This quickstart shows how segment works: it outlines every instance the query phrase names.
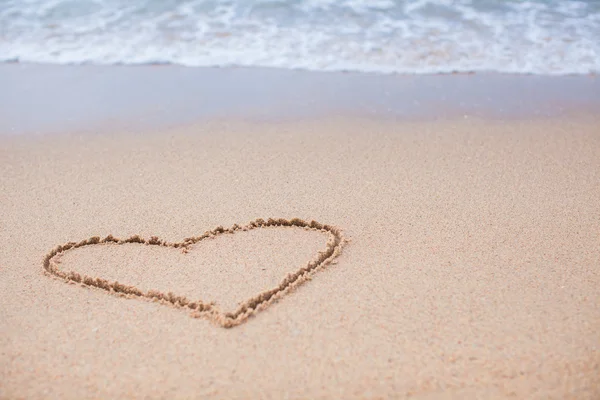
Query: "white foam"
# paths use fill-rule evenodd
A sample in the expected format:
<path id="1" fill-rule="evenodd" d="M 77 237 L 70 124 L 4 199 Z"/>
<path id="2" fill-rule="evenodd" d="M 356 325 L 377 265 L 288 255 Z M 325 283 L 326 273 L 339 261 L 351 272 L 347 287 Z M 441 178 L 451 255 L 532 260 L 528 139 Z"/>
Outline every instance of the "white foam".
<path id="1" fill-rule="evenodd" d="M 484 2 L 437 0 L 398 1 L 384 0 L 345 0 L 259 1 L 191 0 L 168 7 L 164 1 L 146 0 L 97 0 L 86 3 L 63 0 L 5 0 L 0 7 L 0 61 L 14 61 L 50 63 L 140 64 L 147 63 L 171 63 L 192 66 L 264 66 L 315 70 L 414 73 L 437 73 L 477 71 L 548 74 L 583 74 L 600 72 L 600 6 L 593 2 L 571 1 L 536 1 L 504 2 L 500 0 Z"/>

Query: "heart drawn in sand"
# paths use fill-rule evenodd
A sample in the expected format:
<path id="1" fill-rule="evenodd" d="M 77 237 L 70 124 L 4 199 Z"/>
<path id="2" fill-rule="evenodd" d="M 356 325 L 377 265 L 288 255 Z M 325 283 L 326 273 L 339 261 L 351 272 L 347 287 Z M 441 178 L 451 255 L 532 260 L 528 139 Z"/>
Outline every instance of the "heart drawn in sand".
<path id="1" fill-rule="evenodd" d="M 204 317 L 223 327 L 228 328 L 236 326 L 244 322 L 251 316 L 264 309 L 309 279 L 311 275 L 332 262 L 341 252 L 342 246 L 347 242 L 338 228 L 313 221 L 309 222 L 296 218 L 290 220 L 269 218 L 268 220 L 258 219 L 242 226 L 236 224 L 229 228 L 218 227 L 199 236 L 186 238 L 182 242 L 174 243 L 167 242 L 153 236 L 147 240 L 136 235 L 126 239 L 118 239 L 110 235 L 104 238 L 94 237 L 78 242 L 70 242 L 56 247 L 45 256 L 43 263 L 44 271 L 52 276 L 57 277 L 69 283 L 77 283 L 86 286 L 100 289 L 115 295 L 156 301 L 182 309 L 190 311 L 193 317 Z M 295 272 L 287 275 L 276 287 L 260 293 L 243 302 L 235 311 L 226 313 L 218 309 L 214 303 L 201 300 L 193 301 L 183 296 L 153 290 L 143 291 L 135 287 L 122 284 L 116 281 L 112 282 L 101 278 L 86 276 L 73 271 L 65 272 L 59 269 L 54 259 L 58 256 L 72 250 L 86 246 L 99 246 L 109 244 L 123 245 L 129 243 L 137 243 L 147 245 L 180 248 L 186 253 L 189 247 L 203 240 L 221 235 L 267 227 L 294 227 L 319 231 L 327 232 L 329 237 L 325 250 L 318 253 L 317 257 Z"/>

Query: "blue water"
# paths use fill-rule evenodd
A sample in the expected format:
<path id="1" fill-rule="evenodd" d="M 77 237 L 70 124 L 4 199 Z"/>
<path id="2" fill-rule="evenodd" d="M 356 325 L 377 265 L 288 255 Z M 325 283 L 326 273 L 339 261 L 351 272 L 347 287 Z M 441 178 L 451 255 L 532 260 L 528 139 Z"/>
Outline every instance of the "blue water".
<path id="1" fill-rule="evenodd" d="M 544 74 L 583 74 L 600 72 L 600 1 L 572 1 L 550 0 L 519 1 L 483 0 L 478 1 L 420 0 L 164 0 L 0 0 L 0 61 L 69 64 L 130 64 L 169 63 L 190 66 L 262 66 L 294 69 L 412 73 L 438 73 L 480 71 Z"/>

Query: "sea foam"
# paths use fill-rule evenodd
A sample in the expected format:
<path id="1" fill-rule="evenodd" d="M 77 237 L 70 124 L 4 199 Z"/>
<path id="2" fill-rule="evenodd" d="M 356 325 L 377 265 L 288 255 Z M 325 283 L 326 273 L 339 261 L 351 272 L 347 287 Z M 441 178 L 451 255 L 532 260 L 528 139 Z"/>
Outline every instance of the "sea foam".
<path id="1" fill-rule="evenodd" d="M 204 0 L 174 1 L 142 0 L 91 0 L 78 2 L 66 0 L 6 0 L 0 3 L 0 61 L 70 64 L 131 64 L 168 63 L 189 66 L 256 66 L 329 71 L 361 71 L 391 73 L 438 73 L 484 71 L 543 74 L 583 74 L 600 72 L 600 4 L 595 1 L 504 1 L 500 0 L 480 1 L 419 0 L 412 1 L 372 0 L 298 0 L 294 1 Z"/>

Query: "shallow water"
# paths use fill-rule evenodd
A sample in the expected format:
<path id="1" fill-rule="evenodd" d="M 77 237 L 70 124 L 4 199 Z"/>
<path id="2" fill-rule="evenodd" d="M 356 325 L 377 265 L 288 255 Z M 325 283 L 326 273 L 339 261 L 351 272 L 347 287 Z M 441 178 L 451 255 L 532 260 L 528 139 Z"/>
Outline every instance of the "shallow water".
<path id="1" fill-rule="evenodd" d="M 0 61 L 12 61 L 69 64 L 130 64 L 169 63 L 190 66 L 263 66 L 295 69 L 414 73 L 434 73 L 460 71 L 489 71 L 542 74 L 583 74 L 600 72 L 600 1 L 536 0 L 532 1 L 366 0 L 133 0 L 0 0 Z"/>

